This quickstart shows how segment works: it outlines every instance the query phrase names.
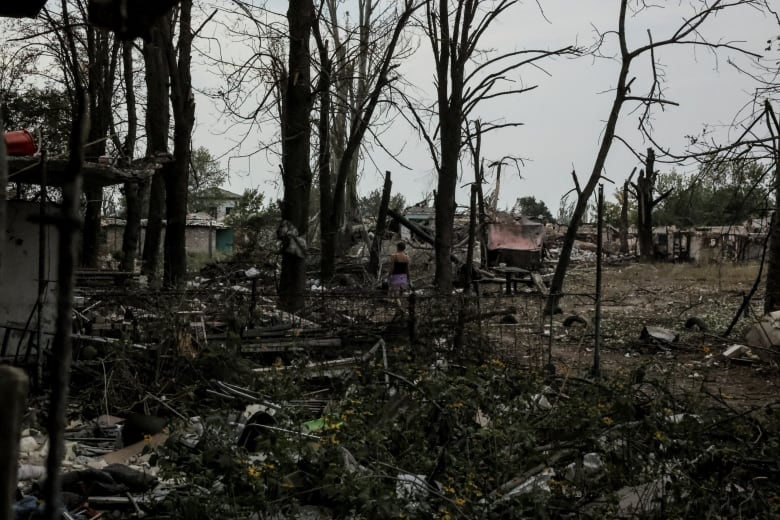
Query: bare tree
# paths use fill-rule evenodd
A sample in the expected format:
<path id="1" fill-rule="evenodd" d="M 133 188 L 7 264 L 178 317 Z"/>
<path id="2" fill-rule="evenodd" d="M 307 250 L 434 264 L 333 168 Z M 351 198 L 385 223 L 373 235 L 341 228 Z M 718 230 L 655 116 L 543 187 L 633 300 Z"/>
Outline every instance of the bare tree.
<path id="1" fill-rule="evenodd" d="M 310 38 L 315 15 L 311 0 L 290 0 L 287 14 L 289 33 L 288 73 L 282 108 L 282 175 L 284 187 L 284 197 L 281 208 L 282 224 L 278 234 L 284 244 L 279 289 L 279 293 L 283 307 L 287 309 L 297 309 L 302 306 L 306 277 L 306 251 L 301 245 L 301 236 L 305 236 L 308 227 L 309 209 L 309 197 L 312 179 L 310 164 L 310 141 L 311 133 L 310 116 L 312 105 L 310 77 L 311 69 Z"/>
<path id="2" fill-rule="evenodd" d="M 174 121 L 174 160 L 173 167 L 167 170 L 164 176 L 166 192 L 166 211 L 167 223 L 164 246 L 164 258 L 163 285 L 167 287 L 180 287 L 186 280 L 187 259 L 185 239 L 188 189 L 192 136 L 195 114 L 195 106 L 191 75 L 191 60 L 193 33 L 191 25 L 192 13 L 192 0 L 182 0 L 178 15 L 179 30 L 176 46 L 169 31 L 163 33 L 170 83 L 170 92 L 172 112 Z"/>
<path id="3" fill-rule="evenodd" d="M 780 212 L 780 121 L 770 102 L 766 99 L 764 112 L 767 130 L 769 135 L 769 150 L 772 160 L 771 167 L 774 171 L 775 211 L 770 234 L 769 260 L 767 269 L 766 292 L 764 308 L 765 312 L 780 310 L 780 225 L 778 216 Z"/>
<path id="4" fill-rule="evenodd" d="M 168 157 L 169 122 L 170 118 L 168 65 L 164 48 L 165 44 L 163 36 L 166 32 L 165 26 L 170 24 L 170 17 L 164 16 L 152 24 L 150 39 L 144 42 L 143 49 L 147 103 L 145 118 L 146 142 L 146 157 L 162 161 L 162 167 L 152 178 L 149 190 L 148 217 L 142 253 L 142 272 L 147 275 L 153 284 L 156 280 L 165 205 L 165 177 L 172 164 Z"/>
<path id="5" fill-rule="evenodd" d="M 655 259 L 655 253 L 653 245 L 653 222 L 652 215 L 655 207 L 673 192 L 672 188 L 655 198 L 657 173 L 655 169 L 655 153 L 652 148 L 648 148 L 645 160 L 645 167 L 641 170 L 636 183 L 633 184 L 637 201 L 637 229 L 640 258 L 645 261 L 651 261 Z"/>
<path id="6" fill-rule="evenodd" d="M 109 31 L 86 24 L 87 8 L 85 0 L 74 0 L 69 3 L 78 15 L 72 17 L 73 27 L 66 27 L 64 20 L 64 10 L 59 12 L 44 8 L 43 17 L 46 30 L 41 33 L 34 25 L 25 26 L 23 31 L 29 33 L 26 38 L 37 44 L 53 57 L 59 69 L 73 104 L 77 79 L 84 82 L 83 87 L 90 93 L 88 116 L 90 121 L 85 153 L 87 160 L 96 161 L 98 157 L 106 154 L 109 135 L 114 89 L 118 60 L 119 42 Z M 98 260 L 101 219 L 103 203 L 103 187 L 90 186 L 85 190 L 86 206 L 81 245 L 81 264 L 88 267 L 97 267 Z M 66 40 L 63 35 L 64 30 L 74 32 L 74 42 L 80 60 L 69 60 Z M 85 74 L 77 74 L 72 67 L 84 67 Z"/>
<path id="7" fill-rule="evenodd" d="M 415 11 L 425 5 L 415 0 L 404 0 L 403 8 L 392 26 L 389 40 L 379 56 L 374 56 L 374 74 L 369 77 L 365 69 L 368 57 L 368 27 L 371 22 L 370 0 L 364 0 L 362 22 L 360 34 L 361 50 L 358 61 L 360 70 L 357 99 L 350 105 L 349 116 L 349 126 L 343 148 L 339 142 L 341 133 L 344 129 L 343 121 L 337 121 L 333 130 L 336 136 L 333 155 L 336 171 L 335 183 L 332 193 L 323 196 L 322 201 L 333 201 L 331 206 L 321 206 L 322 252 L 321 272 L 323 279 L 328 280 L 334 275 L 337 246 L 337 232 L 344 219 L 345 211 L 351 190 L 346 189 L 351 180 L 356 177 L 357 166 L 357 155 L 377 109 L 382 93 L 395 79 L 390 74 L 398 57 L 396 53 L 403 32 Z M 319 190 L 330 192 L 330 183 L 321 181 Z M 340 49 L 336 53 L 336 57 L 342 60 Z M 320 147 L 328 146 L 327 142 L 320 141 Z M 353 208 L 357 201 L 351 203 Z"/>
<path id="8" fill-rule="evenodd" d="M 616 129 L 624 104 L 634 102 L 644 107 L 640 119 L 645 122 L 652 107 L 678 105 L 664 97 L 662 86 L 656 70 L 657 61 L 655 53 L 660 49 L 675 45 L 705 47 L 713 51 L 724 49 L 747 54 L 753 54 L 728 41 L 711 42 L 702 38 L 701 31 L 709 20 L 718 13 L 742 5 L 758 5 L 762 2 L 749 0 L 716 0 L 712 2 L 695 4 L 690 15 L 682 20 L 671 34 L 659 40 L 655 39 L 651 31 L 647 31 L 648 42 L 633 49 L 628 47 L 626 23 L 630 0 L 620 0 L 617 30 L 603 33 L 602 40 L 612 36 L 617 38 L 619 46 L 619 72 L 614 90 L 615 94 L 593 167 L 587 181 L 578 192 L 577 202 L 563 242 L 557 266 L 551 284 L 547 311 L 554 312 L 558 307 L 577 231 L 594 190 L 601 178 L 605 163 L 616 134 Z M 646 95 L 633 95 L 631 89 L 638 90 L 634 85 L 635 77 L 630 77 L 632 65 L 648 54 L 651 65 L 652 79 Z M 639 1 L 638 5 L 643 9 L 644 3 Z"/>
<path id="9" fill-rule="evenodd" d="M 524 66 L 554 55 L 576 54 L 577 50 L 571 46 L 553 50 L 526 49 L 495 55 L 479 48 L 481 40 L 496 20 L 511 7 L 516 4 L 517 0 L 459 0 L 455 2 L 440 0 L 427 3 L 426 32 L 433 51 L 436 74 L 436 96 L 435 111 L 439 145 L 435 145 L 433 133 L 427 132 L 421 118 L 413 108 L 413 113 L 430 149 L 438 176 L 435 204 L 435 220 L 436 232 L 434 249 L 436 257 L 435 284 L 438 290 L 447 292 L 452 289 L 453 276 L 450 256 L 453 240 L 453 228 L 459 159 L 464 144 L 463 127 L 478 105 L 486 100 L 527 92 L 537 86 L 503 87 L 510 83 L 509 74 Z M 521 124 L 516 122 L 483 122 L 479 130 L 482 135 L 495 130 Z"/>
<path id="10" fill-rule="evenodd" d="M 137 254 L 137 247 L 141 225 L 141 215 L 142 187 L 137 183 L 124 183 L 124 190 L 126 213 L 126 221 L 122 243 L 122 255 L 120 267 L 123 271 L 133 271 Z M 137 118 L 135 88 L 133 82 L 133 42 L 122 42 L 122 53 L 123 76 L 125 87 L 125 95 L 127 111 L 127 130 L 125 139 L 121 146 L 116 146 L 122 153 L 124 165 L 129 167 L 133 160 L 136 142 L 137 128 Z"/>

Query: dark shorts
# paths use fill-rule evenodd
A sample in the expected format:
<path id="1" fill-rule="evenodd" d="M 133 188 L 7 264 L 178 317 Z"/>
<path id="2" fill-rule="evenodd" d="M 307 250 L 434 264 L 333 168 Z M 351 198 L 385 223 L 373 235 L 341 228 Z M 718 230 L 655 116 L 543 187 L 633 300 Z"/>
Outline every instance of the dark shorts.
<path id="1" fill-rule="evenodd" d="M 409 280 L 408 275 L 404 274 L 395 274 L 389 276 L 388 285 L 390 290 L 405 290 L 409 288 Z"/>

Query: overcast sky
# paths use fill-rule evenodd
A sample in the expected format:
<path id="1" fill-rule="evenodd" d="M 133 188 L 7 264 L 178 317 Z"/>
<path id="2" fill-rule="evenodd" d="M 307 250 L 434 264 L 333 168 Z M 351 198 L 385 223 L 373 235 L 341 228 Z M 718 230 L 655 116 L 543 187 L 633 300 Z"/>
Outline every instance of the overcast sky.
<path id="1" fill-rule="evenodd" d="M 615 60 L 585 56 L 577 59 L 558 58 L 543 62 L 544 72 L 530 67 L 513 77 L 524 86 L 539 85 L 534 91 L 511 97 L 487 101 L 478 109 L 478 116 L 487 121 L 521 122 L 524 126 L 492 132 L 483 142 L 484 156 L 489 160 L 512 154 L 526 158 L 519 170 L 504 171 L 501 182 L 500 207 L 510 207 L 518 197 L 531 195 L 545 201 L 555 215 L 562 195 L 573 187 L 570 174 L 574 168 L 583 182 L 590 174 L 613 97 L 619 64 Z M 733 119 L 749 101 L 755 85 L 729 62 L 748 68 L 749 60 L 735 53 L 723 51 L 717 55 L 697 46 L 667 47 L 656 55 L 663 76 L 665 97 L 681 105 L 654 111 L 654 138 L 665 147 L 682 152 L 687 136 L 699 134 L 706 125 L 724 139 Z M 553 49 L 572 44 L 591 48 L 599 32 L 616 29 L 618 0 L 541 0 L 544 17 L 533 0 L 514 6 L 499 18 L 485 39 L 483 47 L 505 52 L 522 49 Z M 409 170 L 402 167 L 377 148 L 372 154 L 372 162 L 364 161 L 359 189 L 363 194 L 381 186 L 383 170 L 392 170 L 395 191 L 400 191 L 411 204 L 436 187 L 435 175 L 426 144 L 400 117 L 384 135 L 385 144 Z M 780 34 L 776 20 L 768 18 L 748 7 L 737 7 L 708 21 L 701 34 L 712 41 L 731 41 L 776 63 L 780 57 L 777 52 L 765 53 L 766 41 Z M 634 15 L 628 22 L 629 47 L 646 44 L 648 28 L 656 41 L 669 36 L 699 0 L 661 2 L 666 8 L 650 8 Z M 272 198 L 281 197 L 278 157 L 259 153 L 250 158 L 230 158 L 230 189 L 239 192 L 248 187 L 258 187 Z M 244 131 L 226 119 L 207 97 L 198 96 L 195 144 L 208 147 L 215 155 L 224 154 Z M 403 64 L 399 71 L 415 89 L 418 96 L 432 98 L 434 81 L 430 45 L 410 32 L 409 37 L 420 45 L 414 55 Z M 624 145 L 615 143 L 606 166 L 606 176 L 620 185 L 638 161 Z M 648 145 L 636 129 L 638 114 L 628 103 L 624 108 L 618 133 L 638 151 L 644 152 Z M 640 96 L 649 86 L 649 60 L 635 62 L 631 76 L 638 76 L 632 92 Z M 195 87 L 214 88 L 220 80 L 196 66 L 194 73 Z M 246 52 L 246 44 L 234 44 L 222 39 L 222 53 L 240 55 Z M 242 155 L 251 151 L 259 136 L 251 136 L 241 148 Z M 614 38 L 603 47 L 603 54 L 613 55 L 616 48 Z M 471 167 L 465 162 L 463 185 L 471 180 Z M 605 186 L 608 201 L 616 189 L 607 182 Z M 466 189 L 459 194 L 459 203 L 466 203 Z M 286 9 L 286 2 L 277 2 L 281 13 Z M 677 167 L 678 171 L 690 171 L 693 167 Z"/>

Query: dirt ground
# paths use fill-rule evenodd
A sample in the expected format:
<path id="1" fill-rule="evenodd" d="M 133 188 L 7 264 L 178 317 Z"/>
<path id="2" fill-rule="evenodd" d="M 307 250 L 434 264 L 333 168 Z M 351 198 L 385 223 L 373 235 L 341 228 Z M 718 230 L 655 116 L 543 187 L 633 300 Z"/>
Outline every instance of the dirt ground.
<path id="1" fill-rule="evenodd" d="M 692 264 L 654 264 L 626 263 L 606 266 L 603 273 L 601 370 L 606 373 L 641 369 L 667 380 L 680 391 L 709 398 L 714 395 L 735 407 L 756 405 L 776 400 L 779 383 L 777 365 L 765 352 L 753 351 L 763 357 L 764 361 L 724 361 L 720 356 L 724 349 L 735 343 L 743 343 L 744 334 L 761 316 L 763 304 L 763 281 L 751 302 L 749 317 L 742 317 L 728 337 L 722 336 L 754 283 L 759 267 L 757 263 L 700 265 Z M 555 365 L 574 374 L 586 373 L 593 365 L 593 319 L 595 312 L 594 299 L 586 294 L 595 292 L 595 269 L 593 265 L 579 264 L 570 271 L 566 284 L 566 291 L 577 294 L 563 299 L 564 314 L 553 320 L 553 360 Z M 641 329 L 646 325 L 667 328 L 680 336 L 678 340 L 670 344 L 640 340 Z M 575 313 L 588 321 L 588 325 L 577 330 L 563 328 L 562 319 Z M 706 324 L 707 330 L 685 329 L 685 322 L 692 317 L 698 317 Z"/>

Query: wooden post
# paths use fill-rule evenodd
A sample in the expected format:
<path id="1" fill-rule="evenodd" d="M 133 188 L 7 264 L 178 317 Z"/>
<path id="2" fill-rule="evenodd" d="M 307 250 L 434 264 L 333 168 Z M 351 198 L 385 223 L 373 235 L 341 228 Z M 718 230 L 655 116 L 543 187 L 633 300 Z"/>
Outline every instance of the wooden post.
<path id="1" fill-rule="evenodd" d="M 382 238 L 385 232 L 385 223 L 387 216 L 392 186 L 391 175 L 390 171 L 386 171 L 384 184 L 381 201 L 377 218 L 375 235 L 371 245 L 369 267 L 369 273 L 380 278 L 381 254 L 381 250 Z"/>
<path id="2" fill-rule="evenodd" d="M 17 486 L 17 477 L 20 425 L 25 403 L 25 399 L 28 389 L 28 379 L 25 373 L 20 369 L 8 366 L 0 366 L 0 401 L 5 420 L 0 421 L 0 486 L 2 490 L 0 498 L 0 520 L 10 520 L 14 518 L 12 510 Z"/>

